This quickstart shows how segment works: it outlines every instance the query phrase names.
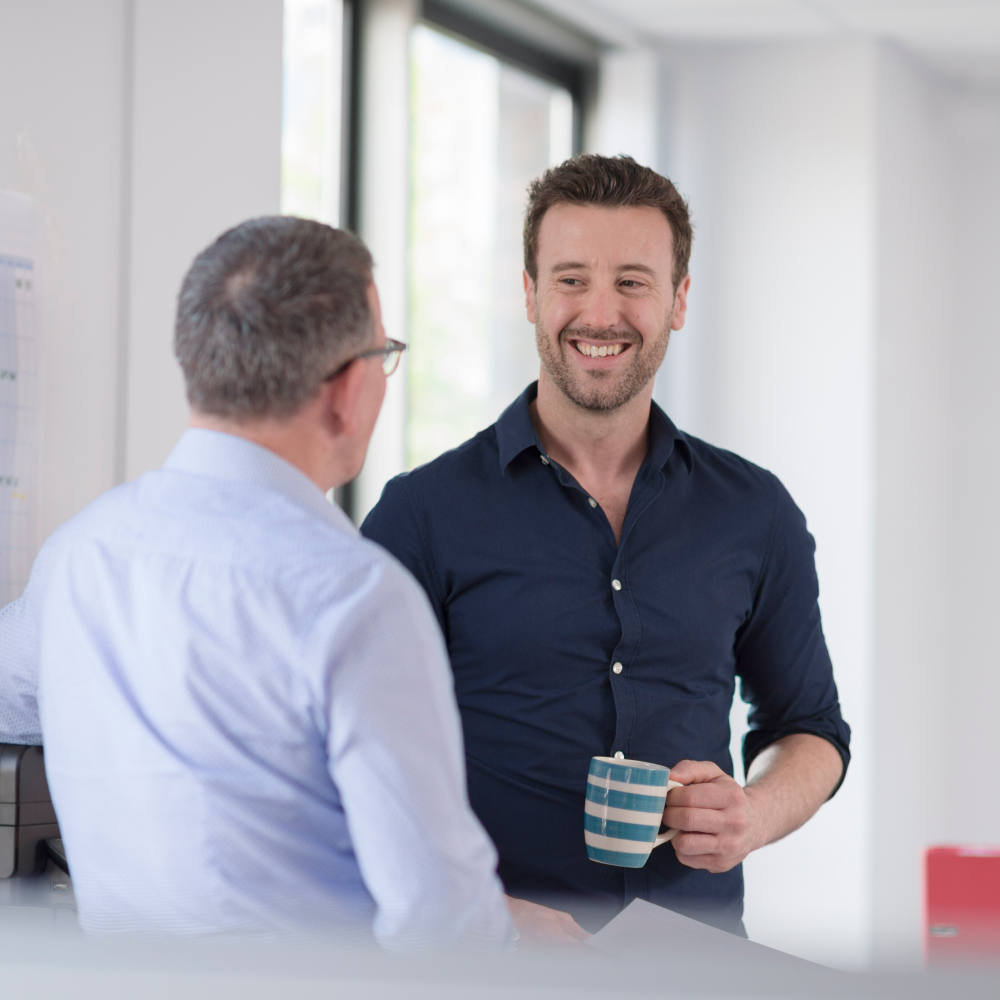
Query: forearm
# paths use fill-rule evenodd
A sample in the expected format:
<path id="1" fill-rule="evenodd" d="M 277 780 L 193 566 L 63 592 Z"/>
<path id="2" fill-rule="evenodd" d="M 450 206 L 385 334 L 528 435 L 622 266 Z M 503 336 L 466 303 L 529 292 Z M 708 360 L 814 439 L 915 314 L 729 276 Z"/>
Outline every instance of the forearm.
<path id="1" fill-rule="evenodd" d="M 717 872 L 729 871 L 752 851 L 780 839 L 806 822 L 830 795 L 842 775 L 842 761 L 836 749 L 823 738 L 807 734 L 793 734 L 778 741 L 761 752 L 751 765 L 747 787 L 742 787 L 712 762 L 683 760 L 671 769 L 671 777 L 683 785 L 669 792 L 663 823 L 680 831 L 672 840 L 678 859 L 687 866 Z"/>
<path id="2" fill-rule="evenodd" d="M 766 748 L 753 760 L 747 776 L 746 795 L 751 805 L 754 847 L 761 847 L 779 840 L 804 824 L 829 797 L 842 776 L 843 762 L 839 753 L 829 741 L 811 734 L 793 734 L 775 742 Z"/>

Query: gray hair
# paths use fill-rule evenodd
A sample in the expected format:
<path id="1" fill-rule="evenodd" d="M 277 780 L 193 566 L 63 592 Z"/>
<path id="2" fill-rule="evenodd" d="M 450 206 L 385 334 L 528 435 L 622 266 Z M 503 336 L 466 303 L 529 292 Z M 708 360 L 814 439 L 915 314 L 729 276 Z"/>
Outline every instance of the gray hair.
<path id="1" fill-rule="evenodd" d="M 290 217 L 266 217 L 247 221 L 223 234 L 198 256 L 185 277 L 179 297 L 173 350 L 185 377 L 188 401 L 200 412 L 235 419 L 291 416 L 316 394 L 325 375 L 352 352 L 363 348 L 372 334 L 372 319 L 366 294 L 371 279 L 372 257 L 358 237 L 315 221 Z"/>

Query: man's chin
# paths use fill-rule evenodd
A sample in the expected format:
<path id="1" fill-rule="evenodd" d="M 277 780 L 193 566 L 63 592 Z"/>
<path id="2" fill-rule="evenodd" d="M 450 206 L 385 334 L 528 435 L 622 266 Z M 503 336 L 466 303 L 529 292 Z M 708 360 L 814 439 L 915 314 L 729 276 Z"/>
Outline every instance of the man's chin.
<path id="1" fill-rule="evenodd" d="M 591 387 L 585 387 L 569 382 L 561 385 L 557 382 L 557 386 L 566 398 L 577 407 L 590 412 L 601 413 L 607 413 L 618 409 L 633 399 L 635 393 L 630 394 L 620 389 L 616 392 L 614 387 L 602 388 L 602 391 L 596 391 Z"/>

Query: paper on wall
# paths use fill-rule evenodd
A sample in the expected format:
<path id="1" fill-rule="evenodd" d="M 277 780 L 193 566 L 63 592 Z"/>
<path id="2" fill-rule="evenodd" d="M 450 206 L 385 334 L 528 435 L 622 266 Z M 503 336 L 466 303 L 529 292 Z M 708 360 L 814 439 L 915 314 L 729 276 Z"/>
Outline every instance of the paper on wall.
<path id="1" fill-rule="evenodd" d="M 19 597 L 26 584 L 37 549 L 37 520 L 38 502 L 37 479 L 39 431 L 38 396 L 39 355 L 38 344 L 38 214 L 34 200 L 24 195 L 0 191 L 0 605 Z"/>

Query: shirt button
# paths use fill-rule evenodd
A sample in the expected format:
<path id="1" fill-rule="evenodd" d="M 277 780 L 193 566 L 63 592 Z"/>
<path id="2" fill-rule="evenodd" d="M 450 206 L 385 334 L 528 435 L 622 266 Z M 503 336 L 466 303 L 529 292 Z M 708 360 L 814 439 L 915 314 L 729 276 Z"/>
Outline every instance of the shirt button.
<path id="1" fill-rule="evenodd" d="M 611 584 L 613 590 L 617 591 L 621 591 L 621 582 L 617 579 L 612 579 Z"/>
<path id="2" fill-rule="evenodd" d="M 616 674 L 620 674 L 623 669 L 623 665 L 619 662 L 615 662 L 612 667 L 613 672 Z"/>
<path id="3" fill-rule="evenodd" d="M 617 759 L 624 759 L 624 754 L 622 751 L 618 751 L 613 755 Z"/>
<path id="4" fill-rule="evenodd" d="M 549 460 L 545 455 L 541 455 L 540 457 L 543 464 L 546 465 L 550 465 Z"/>
<path id="5" fill-rule="evenodd" d="M 596 508 L 598 506 L 597 501 L 593 498 L 592 497 L 587 499 L 589 503 L 592 508 Z"/>

